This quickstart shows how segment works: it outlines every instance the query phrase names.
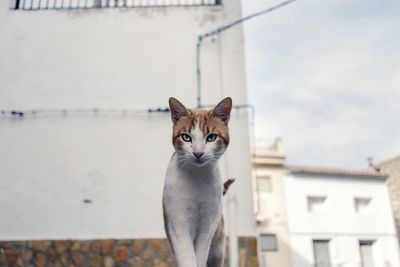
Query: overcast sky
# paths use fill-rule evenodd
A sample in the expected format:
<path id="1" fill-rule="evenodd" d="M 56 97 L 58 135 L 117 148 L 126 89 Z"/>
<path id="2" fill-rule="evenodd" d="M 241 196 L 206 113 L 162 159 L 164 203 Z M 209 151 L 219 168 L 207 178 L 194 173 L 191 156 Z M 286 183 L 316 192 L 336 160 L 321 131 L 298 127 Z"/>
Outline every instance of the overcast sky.
<path id="1" fill-rule="evenodd" d="M 247 22 L 245 26 L 247 73 L 249 100 L 256 108 L 256 129 L 257 145 L 264 146 L 269 144 L 279 135 L 283 140 L 289 163 L 322 166 L 331 166 L 357 168 L 367 168 L 367 157 L 372 156 L 377 162 L 400 154 L 400 0 L 299 0 L 294 3 L 274 12 Z M 270 0 L 243 0 L 243 15 L 260 10 L 279 2 Z"/>

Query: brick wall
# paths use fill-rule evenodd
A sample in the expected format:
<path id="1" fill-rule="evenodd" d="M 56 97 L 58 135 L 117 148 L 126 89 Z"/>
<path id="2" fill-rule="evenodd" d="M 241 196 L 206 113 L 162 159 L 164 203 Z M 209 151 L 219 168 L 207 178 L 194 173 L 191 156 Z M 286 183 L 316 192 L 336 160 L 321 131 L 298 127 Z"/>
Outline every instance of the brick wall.
<path id="1" fill-rule="evenodd" d="M 155 267 L 176 267 L 175 262 L 168 243 L 167 239 L 141 239 L 109 240 L 51 240 L 29 241 L 0 241 L 0 267 L 10 266 L 62 267 L 86 266 L 95 267 L 146 267 L 150 266 Z M 239 241 L 240 249 L 240 267 L 258 267 L 257 250 L 257 242 L 255 237 L 240 237 Z M 228 266 L 227 260 L 224 266 Z"/>

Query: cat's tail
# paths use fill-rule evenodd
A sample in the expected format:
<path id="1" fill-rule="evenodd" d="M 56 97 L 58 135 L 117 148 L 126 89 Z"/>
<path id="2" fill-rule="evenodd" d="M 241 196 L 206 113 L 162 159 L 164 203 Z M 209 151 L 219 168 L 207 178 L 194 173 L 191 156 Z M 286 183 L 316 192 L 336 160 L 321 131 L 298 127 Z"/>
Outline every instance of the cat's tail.
<path id="1" fill-rule="evenodd" d="M 227 192 L 227 191 L 231 185 L 233 182 L 234 184 L 235 179 L 233 178 L 232 178 L 228 179 L 228 180 L 224 182 L 223 187 L 224 185 L 223 194 L 224 196 Z"/>

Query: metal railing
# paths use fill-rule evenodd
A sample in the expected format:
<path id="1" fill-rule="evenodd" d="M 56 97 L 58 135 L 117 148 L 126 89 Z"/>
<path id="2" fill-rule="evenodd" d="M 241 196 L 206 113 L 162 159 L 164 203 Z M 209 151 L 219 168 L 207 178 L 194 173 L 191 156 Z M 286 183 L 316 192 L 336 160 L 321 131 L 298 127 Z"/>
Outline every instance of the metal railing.
<path id="1" fill-rule="evenodd" d="M 123 8 L 146 7 L 158 7 L 181 6 L 214 6 L 221 5 L 222 0 L 14 0 L 13 9 L 18 10 L 54 10 L 61 9 L 65 10 L 72 9 L 79 9 L 102 8 Z"/>

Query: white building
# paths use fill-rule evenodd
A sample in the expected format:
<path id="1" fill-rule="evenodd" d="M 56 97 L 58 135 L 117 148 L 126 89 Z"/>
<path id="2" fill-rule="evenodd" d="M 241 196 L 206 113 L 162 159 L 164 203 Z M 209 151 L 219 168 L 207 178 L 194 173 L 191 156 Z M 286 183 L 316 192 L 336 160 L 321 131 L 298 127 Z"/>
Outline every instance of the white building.
<path id="1" fill-rule="evenodd" d="M 273 169 L 270 164 L 258 165 L 260 204 L 265 207 L 259 210 L 259 230 L 263 252 L 265 266 L 292 266 L 296 267 L 323 266 L 339 266 L 343 267 L 366 266 L 384 267 L 389 266 L 395 267 L 400 266 L 397 239 L 387 189 L 385 183 L 388 176 L 371 172 L 327 168 L 286 166 L 281 164 Z M 272 211 L 277 201 L 283 201 L 280 205 L 285 211 Z M 276 168 L 281 169 L 281 173 L 277 179 L 271 171 L 277 173 Z M 268 177 L 272 182 L 270 187 L 266 186 Z M 272 198 L 267 201 L 263 202 L 267 197 Z"/>
<path id="2" fill-rule="evenodd" d="M 173 150 L 171 143 L 171 122 L 168 112 L 148 112 L 149 108 L 167 107 L 168 97 L 174 96 L 190 107 L 196 106 L 196 44 L 198 36 L 241 17 L 240 0 L 221 1 L 157 1 L 31 0 L 19 1 L 0 1 L 0 177 L 0 260 L 21 260 L 19 253 L 31 244 L 26 240 L 74 240 L 66 245 L 70 254 L 77 240 L 112 240 L 114 255 L 103 260 L 109 262 L 153 260 L 153 257 L 141 258 L 149 253 L 160 255 L 157 241 L 166 246 L 162 217 L 161 197 L 166 167 Z M 235 177 L 236 181 L 226 202 L 227 232 L 231 233 L 231 264 L 237 266 L 240 253 L 242 262 L 253 257 L 250 246 L 254 247 L 256 234 L 252 197 L 250 148 L 248 134 L 248 115 L 246 109 L 234 109 L 231 120 L 231 144 L 226 155 L 222 160 L 223 177 Z M 247 104 L 245 78 L 242 28 L 238 26 L 225 33 L 203 42 L 201 58 L 202 80 L 202 105 L 213 105 L 226 96 L 232 96 L 235 105 Z M 126 249 L 120 239 L 131 241 L 151 241 L 150 245 Z M 107 3 L 112 6 L 116 3 L 121 6 L 140 3 L 141 7 L 106 8 Z M 171 259 L 157 258 L 154 263 L 171 263 Z M 83 253 L 83 261 L 96 261 Z M 27 261 L 40 261 L 39 253 Z M 64 260 L 60 258 L 43 260 L 58 262 Z M 1 245 L 5 241 L 13 241 L 11 245 Z M 143 254 L 140 249 L 154 249 Z"/>

